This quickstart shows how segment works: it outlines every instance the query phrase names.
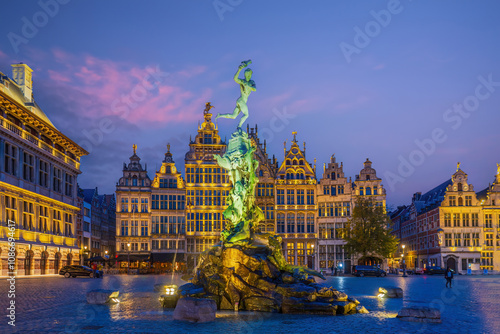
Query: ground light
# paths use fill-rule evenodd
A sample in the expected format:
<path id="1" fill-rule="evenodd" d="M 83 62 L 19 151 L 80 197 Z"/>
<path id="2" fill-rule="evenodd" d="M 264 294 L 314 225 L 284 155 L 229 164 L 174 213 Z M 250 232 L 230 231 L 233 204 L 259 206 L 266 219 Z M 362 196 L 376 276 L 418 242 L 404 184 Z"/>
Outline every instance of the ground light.
<path id="1" fill-rule="evenodd" d="M 165 293 L 159 297 L 159 300 L 163 308 L 175 308 L 176 305 L 179 298 L 178 291 L 178 286 L 176 285 L 166 285 L 164 286 L 165 290 Z"/>

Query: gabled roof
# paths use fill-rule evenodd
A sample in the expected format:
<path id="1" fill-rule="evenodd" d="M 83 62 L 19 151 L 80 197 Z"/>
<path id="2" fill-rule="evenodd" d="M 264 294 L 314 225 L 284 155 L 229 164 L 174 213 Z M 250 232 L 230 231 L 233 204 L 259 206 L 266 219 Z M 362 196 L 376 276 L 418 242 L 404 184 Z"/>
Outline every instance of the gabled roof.
<path id="1" fill-rule="evenodd" d="M 484 189 L 476 193 L 477 197 L 478 200 L 480 201 L 487 198 L 488 192 L 490 190 L 490 186 L 489 186 Z"/>
<path id="2" fill-rule="evenodd" d="M 452 184 L 451 178 L 434 188 L 424 194 L 420 196 L 420 198 L 414 200 L 414 204 L 419 214 L 431 210 L 440 205 L 443 200 L 444 200 L 444 196 L 446 192 L 447 187 Z"/>
<path id="3" fill-rule="evenodd" d="M 91 203 L 94 197 L 95 192 L 96 194 L 96 189 L 83 189 L 84 201 L 88 203 Z"/>

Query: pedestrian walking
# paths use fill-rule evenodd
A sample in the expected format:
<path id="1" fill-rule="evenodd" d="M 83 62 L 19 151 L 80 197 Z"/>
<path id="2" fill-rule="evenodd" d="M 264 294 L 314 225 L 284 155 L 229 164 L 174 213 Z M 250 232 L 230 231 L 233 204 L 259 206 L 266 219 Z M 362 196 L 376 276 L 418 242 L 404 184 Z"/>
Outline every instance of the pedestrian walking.
<path id="1" fill-rule="evenodd" d="M 93 274 L 93 278 L 96 278 L 97 266 L 98 265 L 94 262 L 92 266 Z"/>
<path id="2" fill-rule="evenodd" d="M 445 273 L 446 285 L 447 288 L 449 284 L 449 287 L 452 288 L 452 285 L 453 273 L 452 269 L 448 267 Z"/>

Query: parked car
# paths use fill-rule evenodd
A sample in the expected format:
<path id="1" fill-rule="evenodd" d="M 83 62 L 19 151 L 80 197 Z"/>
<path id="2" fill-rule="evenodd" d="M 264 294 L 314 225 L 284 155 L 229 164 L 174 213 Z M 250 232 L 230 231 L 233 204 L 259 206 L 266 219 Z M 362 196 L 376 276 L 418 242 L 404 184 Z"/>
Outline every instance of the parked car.
<path id="1" fill-rule="evenodd" d="M 59 271 L 59 275 L 62 275 L 67 278 L 71 277 L 84 276 L 88 276 L 93 279 L 94 275 L 93 271 L 90 267 L 77 265 L 71 265 L 69 266 L 65 266 Z M 104 273 L 100 270 L 96 270 L 96 276 L 98 277 L 102 277 Z"/>
<path id="2" fill-rule="evenodd" d="M 407 268 L 406 270 L 406 274 L 408 275 L 412 275 L 414 274 L 414 270 L 410 269 Z M 402 274 L 404 274 L 404 269 L 400 268 L 399 271 Z"/>
<path id="3" fill-rule="evenodd" d="M 446 271 L 447 270 L 438 266 L 432 266 L 424 269 L 424 274 L 431 275 L 435 274 L 439 274 L 444 275 L 444 274 Z"/>
<path id="4" fill-rule="evenodd" d="M 415 273 L 415 274 L 420 275 L 424 274 L 425 272 L 423 268 L 416 268 Z"/>
<path id="5" fill-rule="evenodd" d="M 383 270 L 375 266 L 363 265 L 356 265 L 358 266 L 354 266 L 353 275 L 357 276 L 358 277 L 369 276 L 373 276 L 382 277 L 386 276 L 386 272 Z"/>

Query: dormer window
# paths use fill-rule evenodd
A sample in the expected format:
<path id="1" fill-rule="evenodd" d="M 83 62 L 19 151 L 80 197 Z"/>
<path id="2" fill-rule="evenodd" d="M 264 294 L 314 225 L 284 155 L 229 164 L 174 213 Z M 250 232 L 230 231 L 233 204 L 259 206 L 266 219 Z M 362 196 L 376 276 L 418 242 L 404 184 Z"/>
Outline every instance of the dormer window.
<path id="1" fill-rule="evenodd" d="M 206 144 L 212 144 L 212 138 L 211 134 L 206 134 L 208 133 L 204 134 L 203 143 Z"/>

